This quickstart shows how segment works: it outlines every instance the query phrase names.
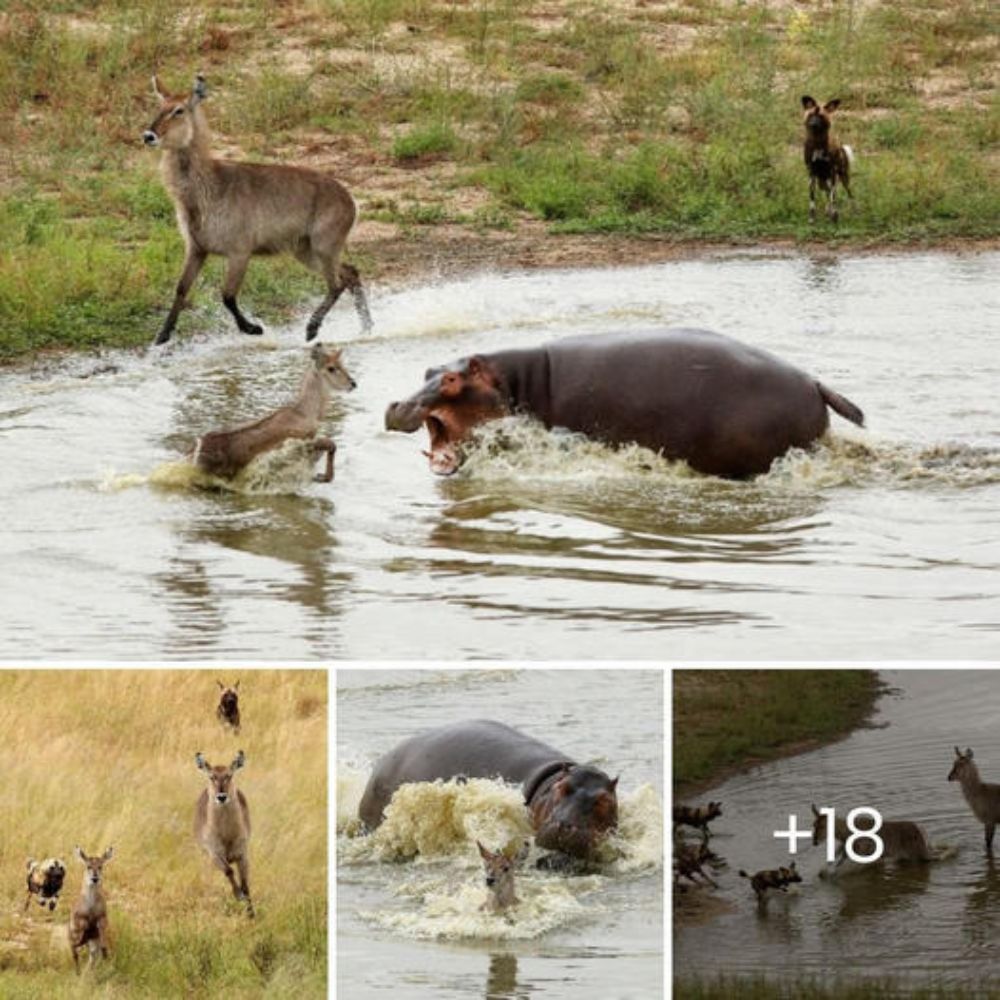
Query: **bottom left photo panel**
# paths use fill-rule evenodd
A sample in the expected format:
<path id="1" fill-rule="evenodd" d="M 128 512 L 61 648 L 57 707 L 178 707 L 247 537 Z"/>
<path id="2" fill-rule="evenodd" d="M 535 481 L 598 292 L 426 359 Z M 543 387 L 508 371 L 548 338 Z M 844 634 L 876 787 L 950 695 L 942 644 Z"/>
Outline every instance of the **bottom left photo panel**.
<path id="1" fill-rule="evenodd" d="M 225 672 L 190 669 L 33 669 L 0 671 L 0 870 L 0 998 L 78 997 L 84 976 L 106 996 L 326 997 L 327 993 L 327 749 L 328 687 L 326 670 L 235 670 Z"/>

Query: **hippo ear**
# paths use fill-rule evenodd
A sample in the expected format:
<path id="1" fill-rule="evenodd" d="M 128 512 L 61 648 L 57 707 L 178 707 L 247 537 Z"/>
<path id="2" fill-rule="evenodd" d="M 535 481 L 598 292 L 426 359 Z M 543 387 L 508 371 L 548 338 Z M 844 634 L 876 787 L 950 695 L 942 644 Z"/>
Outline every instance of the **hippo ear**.
<path id="1" fill-rule="evenodd" d="M 801 96 L 801 102 L 803 109 L 810 110 L 818 106 L 814 98 L 807 95 Z"/>
<path id="2" fill-rule="evenodd" d="M 482 360 L 479 356 L 475 355 L 469 358 L 467 364 L 467 371 L 470 376 L 477 377 L 483 373 L 483 364 Z"/>

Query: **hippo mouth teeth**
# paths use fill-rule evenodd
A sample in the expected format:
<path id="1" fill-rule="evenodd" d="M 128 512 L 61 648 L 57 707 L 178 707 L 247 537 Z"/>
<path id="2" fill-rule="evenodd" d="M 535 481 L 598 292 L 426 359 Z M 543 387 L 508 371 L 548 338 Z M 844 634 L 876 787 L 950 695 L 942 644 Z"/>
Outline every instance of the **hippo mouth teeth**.
<path id="1" fill-rule="evenodd" d="M 425 425 L 427 429 L 430 441 L 430 449 L 424 452 L 429 461 L 432 472 L 440 476 L 449 476 L 456 473 L 461 463 L 458 451 L 454 443 L 450 439 L 448 428 L 444 421 L 434 415 L 428 415 L 425 419 Z"/>

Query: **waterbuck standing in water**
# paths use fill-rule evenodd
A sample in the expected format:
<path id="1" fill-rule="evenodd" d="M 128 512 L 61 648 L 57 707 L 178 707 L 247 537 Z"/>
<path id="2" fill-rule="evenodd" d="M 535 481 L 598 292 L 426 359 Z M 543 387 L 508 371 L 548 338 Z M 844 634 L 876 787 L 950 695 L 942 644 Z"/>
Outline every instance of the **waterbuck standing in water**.
<path id="1" fill-rule="evenodd" d="M 959 781 L 964 796 L 975 816 L 984 824 L 986 852 L 992 855 L 992 843 L 996 826 L 1000 819 L 1000 784 L 982 782 L 977 767 L 973 762 L 973 751 L 969 747 L 963 754 L 956 745 L 955 749 L 956 758 L 948 777 L 948 781 Z"/>
<path id="2" fill-rule="evenodd" d="M 924 830 L 915 822 L 903 820 L 884 820 L 881 827 L 875 833 L 881 838 L 884 846 L 882 857 L 899 861 L 929 862 L 934 858 Z M 847 856 L 846 843 L 851 834 L 848 823 L 838 815 L 834 822 L 834 836 L 838 844 L 837 866 L 841 865 Z M 817 846 L 828 837 L 829 814 L 820 812 L 813 803 L 811 808 L 814 816 L 813 831 L 813 844 Z M 870 853 L 870 847 L 866 844 L 864 854 Z M 857 827 L 863 832 L 869 828 Z"/>
<path id="3" fill-rule="evenodd" d="M 253 918 L 254 912 L 248 881 L 249 864 L 248 847 L 251 831 L 248 804 L 242 792 L 233 786 L 234 773 L 245 765 L 245 754 L 241 749 L 229 766 L 212 766 L 199 751 L 195 756 L 196 766 L 207 775 L 208 787 L 203 790 L 196 803 L 194 830 L 195 839 L 216 866 L 228 879 L 235 898 L 246 902 L 248 915 Z M 232 866 L 235 862 L 239 872 L 238 884 Z"/>
<path id="4" fill-rule="evenodd" d="M 316 337 L 324 318 L 346 288 L 350 290 L 365 333 L 372 327 L 367 302 L 357 270 L 340 259 L 357 214 L 355 202 L 345 187 L 330 174 L 300 166 L 223 161 L 212 156 L 208 126 L 200 104 L 208 94 L 204 78 L 199 75 L 190 94 L 173 95 L 165 93 L 157 76 L 152 77 L 154 93 L 160 102 L 160 111 L 143 135 L 145 145 L 164 149 L 161 164 L 164 183 L 174 203 L 178 223 L 186 248 L 185 262 L 172 306 L 154 342 L 161 345 L 169 340 L 187 296 L 210 253 L 226 257 L 227 263 L 222 300 L 241 332 L 258 336 L 264 329 L 241 312 L 236 300 L 251 256 L 288 252 L 325 279 L 329 291 L 307 323 L 307 341 Z"/>

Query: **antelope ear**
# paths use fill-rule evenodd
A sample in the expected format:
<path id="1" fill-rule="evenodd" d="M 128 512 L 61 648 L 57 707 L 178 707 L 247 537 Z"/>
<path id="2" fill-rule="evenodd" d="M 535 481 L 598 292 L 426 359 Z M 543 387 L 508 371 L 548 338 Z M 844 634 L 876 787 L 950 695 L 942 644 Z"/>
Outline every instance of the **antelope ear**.
<path id="1" fill-rule="evenodd" d="M 103 857 L 103 861 L 106 862 L 112 858 L 114 854 L 114 850 L 113 846 L 109 846 L 104 853 Z"/>
<path id="2" fill-rule="evenodd" d="M 616 776 L 610 783 L 610 789 L 613 793 L 616 790 L 619 779 L 620 776 Z"/>
<path id="3" fill-rule="evenodd" d="M 238 752 L 230 767 L 230 770 L 235 771 L 243 767 L 245 763 L 245 755 L 243 750 L 241 748 Z"/>
<path id="4" fill-rule="evenodd" d="M 823 110 L 829 112 L 833 112 L 839 107 L 841 102 L 840 99 L 834 99 L 825 103 Z"/>
<path id="5" fill-rule="evenodd" d="M 189 101 L 189 105 L 193 108 L 202 100 L 208 96 L 208 92 L 206 82 L 204 76 L 200 73 L 196 76 Z"/>
<path id="6" fill-rule="evenodd" d="M 957 757 L 961 757 L 963 755 L 962 754 L 958 746 L 954 746 L 954 750 Z"/>
<path id="7" fill-rule="evenodd" d="M 83 863 L 87 863 L 87 856 L 77 844 L 74 848 L 74 856 Z"/>
<path id="8" fill-rule="evenodd" d="M 804 110 L 809 110 L 818 106 L 816 100 L 810 96 L 806 95 L 801 97 L 801 103 Z"/>
<path id="9" fill-rule="evenodd" d="M 208 771 L 211 767 L 200 751 L 195 754 L 195 763 L 199 770 Z"/>
<path id="10" fill-rule="evenodd" d="M 164 92 L 157 74 L 153 74 L 151 78 L 153 93 L 161 102 L 166 101 L 167 97 Z"/>
<path id="11" fill-rule="evenodd" d="M 237 680 L 233 688 L 234 691 L 238 691 L 240 686 L 240 680 Z"/>
<path id="12" fill-rule="evenodd" d="M 481 856 L 484 860 L 489 860 L 491 856 L 489 851 L 477 840 L 476 843 L 478 849 Z"/>
<path id="13" fill-rule="evenodd" d="M 225 690 L 225 686 L 221 680 L 217 680 L 217 684 L 220 690 L 224 691 Z"/>

